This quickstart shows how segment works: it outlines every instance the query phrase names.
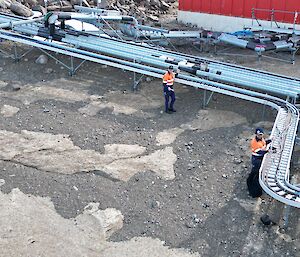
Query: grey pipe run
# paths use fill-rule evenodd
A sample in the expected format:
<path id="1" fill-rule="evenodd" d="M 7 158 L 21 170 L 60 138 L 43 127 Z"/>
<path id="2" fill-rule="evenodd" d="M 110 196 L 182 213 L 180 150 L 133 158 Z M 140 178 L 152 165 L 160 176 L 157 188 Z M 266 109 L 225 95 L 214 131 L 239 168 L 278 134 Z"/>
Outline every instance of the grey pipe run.
<path id="1" fill-rule="evenodd" d="M 299 88 L 299 79 L 295 78 L 290 78 L 282 75 L 274 74 L 268 72 L 255 70 L 236 65 L 223 63 L 213 60 L 211 60 L 199 57 L 192 56 L 184 54 L 175 53 L 167 50 L 159 50 L 152 47 L 143 45 L 143 49 L 149 49 L 153 52 L 155 51 L 165 55 L 167 54 L 171 57 L 176 57 L 180 56 L 181 58 L 193 61 L 210 63 L 208 64 L 215 69 L 222 69 L 223 74 L 227 70 L 232 71 L 236 74 L 241 72 L 249 77 L 255 77 L 261 80 L 269 80 L 273 82 L 278 80 L 282 84 L 287 84 L 291 87 Z M 5 21 L 9 21 L 12 19 L 20 20 L 21 18 L 17 16 L 4 14 L 6 15 L 0 15 L 0 19 Z M 87 8 L 90 9 L 97 10 L 99 9 Z"/>
<path id="2" fill-rule="evenodd" d="M 71 40 L 77 41 L 75 42 L 81 41 L 86 42 L 94 42 L 95 46 L 92 46 L 93 50 L 101 50 L 96 48 L 98 48 L 102 46 L 106 53 L 109 53 L 109 51 L 113 51 L 111 53 L 115 54 L 118 56 L 124 57 L 126 54 L 128 58 L 144 61 L 147 58 L 151 58 L 149 55 L 149 52 L 142 51 L 140 46 L 136 49 L 130 45 L 126 45 L 122 42 L 120 47 L 120 42 L 114 41 L 110 39 L 104 38 L 101 40 L 94 36 L 90 36 L 88 41 L 87 41 L 85 37 L 79 38 L 81 37 L 76 37 Z M 240 83 L 241 85 L 246 86 L 245 81 L 249 81 L 258 84 L 256 80 L 251 76 L 250 78 L 246 76 L 245 80 L 240 80 L 243 79 L 243 74 L 239 74 L 232 72 L 228 72 L 227 76 L 228 76 L 229 81 L 231 77 L 239 77 Z M 259 87 L 255 88 L 260 88 L 264 83 L 266 89 L 272 89 L 277 82 L 273 80 L 273 81 L 266 80 L 268 81 L 259 81 Z M 285 89 L 280 89 L 280 93 L 289 93 L 290 89 L 290 85 Z M 176 62 L 170 62 L 176 66 L 178 61 L 179 63 L 182 59 L 173 60 Z M 158 60 L 152 58 L 153 60 L 150 64 L 156 63 L 157 65 Z M 167 67 L 164 63 L 159 66 Z M 125 53 L 126 48 L 128 51 L 128 53 Z M 238 83 L 238 79 L 236 79 L 235 82 Z M 137 57 L 127 55 L 135 55 Z M 189 71 L 186 69 L 184 69 L 184 65 L 183 70 Z M 194 75 L 198 75 L 201 73 L 197 72 L 199 73 Z M 223 78 L 218 77 L 219 80 Z M 66 42 L 72 43 L 67 40 Z M 162 56 L 156 56 L 160 58 Z M 214 78 L 211 75 L 210 78 Z M 66 38 L 69 36 L 67 34 Z M 295 94 L 292 96 L 295 97 Z"/>
<path id="3" fill-rule="evenodd" d="M 0 28 L 9 28 L 9 27 L 11 28 L 15 26 L 28 24 L 35 23 L 39 21 L 41 21 L 44 19 L 42 18 L 34 18 L 36 19 L 29 20 L 13 21 L 2 23 L 0 24 Z"/>
<path id="4" fill-rule="evenodd" d="M 186 63 L 183 61 L 175 63 L 169 60 L 171 59 L 161 60 L 163 56 L 156 58 L 150 57 L 145 54 L 144 53 L 142 57 L 138 57 L 137 53 L 131 50 L 127 52 L 121 50 L 120 47 L 116 48 L 111 48 L 111 45 L 96 45 L 90 42 L 84 37 L 65 36 L 67 37 L 62 38 L 62 42 L 70 43 L 81 47 L 102 52 L 103 53 L 108 54 L 122 58 L 125 58 L 139 62 L 157 66 L 165 69 L 171 64 L 175 64 L 180 70 L 188 72 L 201 77 L 207 77 L 212 80 L 222 81 L 228 83 L 233 83 L 241 85 L 246 86 L 261 90 L 261 86 L 254 80 L 241 77 L 235 74 L 227 74 L 220 71 L 216 71 L 212 69 L 202 69 L 201 65 L 197 65 L 189 63 Z M 297 94 L 283 88 L 280 89 L 280 94 L 285 95 L 289 95 L 295 98 L 297 97 Z M 272 84 L 264 84 L 264 90 L 273 90 Z"/>
<path id="5" fill-rule="evenodd" d="M 233 75 L 241 77 L 245 74 L 245 76 L 254 80 L 256 76 L 257 77 L 259 81 L 259 82 L 262 86 L 264 83 L 268 84 L 272 83 L 273 86 L 278 80 L 278 84 L 279 83 L 284 85 L 288 83 L 283 83 L 283 80 L 286 80 L 286 78 L 275 76 L 269 74 L 265 74 L 259 75 L 251 70 L 246 70 L 245 72 L 245 68 L 237 70 L 236 66 L 220 64 L 214 61 L 209 60 L 209 66 L 214 69 L 218 69 L 222 70 L 222 72 L 228 71 L 228 75 L 231 76 Z M 294 84 L 289 78 L 289 88 L 290 90 L 292 85 L 293 85 L 298 88 L 299 86 L 299 82 L 298 84 L 296 80 Z M 133 47 L 137 48 L 138 51 L 142 52 L 141 48 L 142 49 L 145 49 L 145 46 L 138 46 L 136 45 Z M 108 43 L 110 45 L 114 43 L 119 44 L 120 42 L 110 39 Z M 182 55 L 171 53 L 170 52 L 170 56 L 174 56 L 178 58 L 182 58 Z M 155 50 L 151 49 L 151 51 L 154 51 L 158 53 L 163 52 L 161 53 L 166 54 L 166 51 L 159 50 L 155 49 Z M 132 44 L 128 44 L 130 48 Z M 124 45 L 121 46 L 124 48 Z M 132 51 L 131 47 L 130 51 Z M 251 73 L 251 77 L 250 74 L 247 73 Z M 167 53 L 169 54 L 168 50 Z M 240 68 L 238 65 L 237 67 Z M 149 51 L 146 52 L 149 53 Z"/>
<path id="6" fill-rule="evenodd" d="M 102 39 L 101 41 L 96 37 L 89 37 L 88 39 L 84 36 L 75 36 L 67 34 L 61 41 L 66 43 L 70 43 L 77 46 L 101 52 L 107 54 L 122 58 L 125 58 L 152 65 L 165 68 L 165 69 L 171 64 L 176 65 L 180 70 L 188 72 L 198 76 L 203 76 L 213 80 L 222 81 L 228 83 L 233 83 L 238 84 L 244 86 L 250 86 L 256 89 L 261 89 L 261 83 L 257 83 L 252 77 L 248 78 L 243 78 L 243 76 L 238 74 L 227 74 L 220 71 L 207 68 L 205 69 L 202 68 L 203 64 L 197 65 L 184 61 L 180 61 L 170 58 L 162 56 L 152 56 L 145 52 L 141 52 L 136 50 L 130 46 L 126 52 L 126 45 L 120 47 L 120 42 L 112 42 L 118 45 L 114 46 L 109 39 Z M 292 92 L 294 91 L 282 88 L 280 90 L 280 94 L 289 95 L 295 98 L 298 95 Z M 276 82 L 272 82 L 272 84 L 266 82 L 263 89 L 272 91 L 273 87 Z M 28 33 L 39 34 L 31 29 L 32 30 L 25 31 Z M 24 31 L 23 27 L 20 31 Z"/>
<path id="7" fill-rule="evenodd" d="M 37 40 L 21 35 L 9 32 L 2 31 L 0 34 L 1 38 L 29 45 L 56 52 L 99 63 L 107 64 L 111 66 L 145 74 L 156 77 L 161 77 L 164 72 L 164 70 L 138 63 L 126 60 L 117 59 L 113 57 L 106 56 L 84 50 L 58 44 L 54 42 L 48 42 Z M 256 92 L 224 84 L 188 75 L 180 74 L 176 80 L 180 83 L 225 94 L 238 97 L 255 102 L 268 105 L 279 110 L 283 106 L 288 109 L 291 105 L 281 99 Z M 291 201 L 291 199 L 286 199 L 280 196 L 270 189 L 268 185 L 264 184 L 268 193 L 275 198 L 281 201 L 300 208 L 300 204 L 295 201 Z M 299 114 L 297 109 L 293 109 L 295 118 L 293 121 L 293 126 L 288 126 L 289 134 L 295 133 L 295 128 L 297 128 Z M 289 166 L 280 168 L 285 170 L 285 174 L 289 174 Z M 284 186 L 286 191 L 289 184 L 285 182 Z M 283 149 L 290 151 L 293 149 L 291 147 Z M 293 146 L 293 142 L 286 142 Z M 296 187 L 298 189 L 297 193 L 299 193 L 300 189 Z M 278 126 L 275 122 L 274 127 Z M 286 179 L 290 176 L 286 175 Z M 288 163 L 285 165 L 289 165 L 289 161 Z"/>
<path id="8" fill-rule="evenodd" d="M 222 65 L 217 65 L 211 61 L 208 65 L 209 69 L 218 75 L 217 71 L 222 72 L 221 76 L 212 75 L 207 77 L 211 79 L 223 80 L 229 83 L 231 78 L 234 78 L 235 83 L 238 83 L 243 86 L 249 86 L 248 80 L 252 85 L 256 85 L 255 89 L 260 88 L 269 90 L 278 94 L 289 95 L 289 92 L 294 92 L 289 96 L 297 97 L 299 89 L 299 83 L 288 80 L 284 78 L 265 75 L 257 77 L 253 76 L 254 72 L 250 72 L 240 69 L 236 69 Z M 110 51 L 118 56 L 122 56 L 125 57 L 125 55 L 129 58 L 144 61 L 151 64 L 155 63 L 155 64 L 165 68 L 167 65 L 162 63 L 159 59 L 163 56 L 161 53 L 165 54 L 167 53 L 160 50 L 152 51 L 146 50 L 143 46 L 124 43 L 113 39 L 101 38 L 101 40 L 97 37 L 89 35 L 88 40 L 85 35 L 81 37 L 79 33 L 70 40 L 75 40 L 77 45 L 78 41 L 91 42 L 95 42 L 96 49 L 93 45 L 93 50 L 100 50 L 96 47 L 103 47 L 102 50 L 109 54 Z M 171 54 L 176 57 L 174 65 L 178 65 L 179 62 L 186 62 L 181 55 Z M 200 71 L 194 75 L 202 76 L 208 75 L 201 73 Z M 15 30 L 21 31 L 25 29 L 22 25 L 19 29 L 15 28 Z M 189 71 L 188 67 L 187 68 L 183 65 L 181 70 Z M 293 88 L 293 84 L 297 87 L 295 91 Z M 75 42 L 70 42 L 66 39 L 66 43 L 73 43 Z M 64 38 L 69 38 L 68 33 Z M 196 71 L 198 66 L 194 64 Z M 133 53 L 136 57 L 132 57 Z M 278 85 L 278 88 L 273 86 Z M 127 53 L 123 52 L 127 51 Z M 190 64 L 186 65 L 190 66 Z"/>
<path id="9" fill-rule="evenodd" d="M 265 51 L 267 47 L 269 47 L 269 49 L 282 49 L 287 47 L 291 47 L 292 45 L 291 43 L 287 43 L 283 44 L 283 42 L 277 43 L 276 42 L 271 46 L 265 46 L 254 44 L 256 45 L 251 46 L 248 41 L 237 39 L 235 36 L 222 33 L 224 34 L 220 35 L 226 38 L 226 37 L 229 39 L 233 37 L 234 39 L 228 41 L 228 43 L 230 43 L 234 44 L 234 40 L 236 40 L 235 45 L 246 48 L 246 47 L 254 50 L 255 49 L 259 52 Z M 131 20 L 129 19 L 134 19 L 133 17 L 129 17 L 117 16 L 116 18 L 120 20 L 129 21 Z M 83 18 L 79 18 L 78 14 L 77 13 L 75 16 L 74 14 L 74 19 L 84 20 Z M 137 22 L 138 21 L 134 20 L 133 24 L 137 24 Z M 90 20 L 93 20 L 93 17 L 90 17 Z M 274 83 L 274 78 L 272 78 L 272 82 Z M 87 18 L 85 21 L 87 21 L 89 22 Z M 295 85 L 298 87 L 299 85 L 300 84 Z M 93 9 L 91 8 L 86 8 L 89 9 Z M 114 17 L 110 18 L 113 19 L 114 19 Z M 139 25 L 134 25 L 137 26 L 141 26 Z M 262 80 L 262 78 L 259 79 Z M 262 82 L 263 81 L 259 82 L 262 83 Z"/>
<path id="10" fill-rule="evenodd" d="M 101 44 L 105 41 L 103 39 L 100 45 L 98 38 L 90 38 L 88 41 L 86 37 L 78 37 L 71 35 L 66 35 L 66 37 L 62 38 L 62 42 L 68 43 L 75 44 L 79 47 L 81 47 L 92 50 L 99 51 L 102 53 L 107 54 L 121 58 L 132 60 L 139 62 L 157 66 L 166 69 L 171 64 L 173 64 L 181 70 L 202 77 L 206 77 L 228 83 L 232 83 L 239 84 L 245 86 L 250 86 L 256 89 L 261 89 L 261 86 L 254 82 L 247 80 L 243 80 L 243 78 L 235 78 L 231 76 L 222 75 L 221 71 L 217 71 L 209 68 L 208 67 L 204 68 L 204 64 L 198 65 L 193 64 L 185 61 L 178 61 L 167 57 L 161 56 L 158 58 L 154 56 L 148 56 L 147 53 L 142 53 L 138 52 L 131 48 L 126 52 L 124 47 L 113 47 L 112 44 Z M 281 89 L 281 94 L 292 94 L 290 90 Z M 264 89 L 268 90 L 272 90 L 272 86 L 265 85 Z M 295 97 L 298 95 L 294 94 L 291 96 Z"/>
<path id="11" fill-rule="evenodd" d="M 293 43 L 289 43 L 285 41 L 281 41 L 265 43 L 260 43 L 250 42 L 246 40 L 238 38 L 237 36 L 224 33 L 222 33 L 218 38 L 219 41 L 232 45 L 242 48 L 253 50 L 257 52 L 263 52 L 273 50 L 291 49 L 293 47 Z"/>

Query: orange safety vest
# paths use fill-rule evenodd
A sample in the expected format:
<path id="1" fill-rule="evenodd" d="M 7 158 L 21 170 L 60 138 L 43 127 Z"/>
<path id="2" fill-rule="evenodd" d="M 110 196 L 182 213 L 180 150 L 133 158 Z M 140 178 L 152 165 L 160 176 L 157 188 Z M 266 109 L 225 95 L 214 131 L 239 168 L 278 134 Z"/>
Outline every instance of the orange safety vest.
<path id="1" fill-rule="evenodd" d="M 257 141 L 255 137 L 251 140 L 251 145 L 252 155 L 257 156 L 264 156 L 260 153 L 257 152 L 261 151 L 265 151 L 266 149 L 266 142 L 264 138 L 262 138 L 262 140 Z"/>
<path id="2" fill-rule="evenodd" d="M 173 86 L 174 82 L 175 75 L 173 74 L 175 73 L 172 73 L 166 72 L 163 77 L 163 83 L 167 85 L 168 86 Z"/>

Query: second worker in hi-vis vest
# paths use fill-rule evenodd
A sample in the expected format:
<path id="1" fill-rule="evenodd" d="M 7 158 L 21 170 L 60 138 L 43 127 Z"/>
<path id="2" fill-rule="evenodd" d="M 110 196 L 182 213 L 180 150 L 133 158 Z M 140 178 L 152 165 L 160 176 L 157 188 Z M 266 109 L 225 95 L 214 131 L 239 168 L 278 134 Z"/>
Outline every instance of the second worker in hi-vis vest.
<path id="1" fill-rule="evenodd" d="M 176 99 L 174 89 L 173 87 L 175 78 L 177 74 L 178 73 L 174 73 L 174 69 L 173 66 L 170 66 L 165 74 L 164 73 L 163 80 L 163 88 L 165 99 L 165 112 L 169 114 L 170 114 L 177 111 L 174 108 L 174 103 Z M 171 98 L 171 103 L 170 101 Z"/>

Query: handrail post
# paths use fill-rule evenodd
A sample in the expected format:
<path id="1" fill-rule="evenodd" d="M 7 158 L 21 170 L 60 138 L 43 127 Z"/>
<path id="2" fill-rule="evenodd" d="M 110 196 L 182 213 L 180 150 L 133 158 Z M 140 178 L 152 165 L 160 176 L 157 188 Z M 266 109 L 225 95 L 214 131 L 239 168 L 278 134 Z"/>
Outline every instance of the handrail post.
<path id="1" fill-rule="evenodd" d="M 271 27 L 273 26 L 274 18 L 274 13 L 275 15 L 274 10 L 273 8 L 271 11 Z"/>
<path id="2" fill-rule="evenodd" d="M 253 25 L 255 17 L 254 8 L 251 9 L 252 23 L 252 27 L 254 24 Z"/>

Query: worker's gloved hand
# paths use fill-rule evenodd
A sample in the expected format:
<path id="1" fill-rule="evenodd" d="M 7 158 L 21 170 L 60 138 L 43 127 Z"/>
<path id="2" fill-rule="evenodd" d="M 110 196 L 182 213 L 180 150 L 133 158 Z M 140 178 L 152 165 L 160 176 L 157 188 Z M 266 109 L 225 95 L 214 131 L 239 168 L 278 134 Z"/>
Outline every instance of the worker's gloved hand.
<path id="1" fill-rule="evenodd" d="M 179 77 L 178 76 L 179 69 L 178 71 L 178 69 L 174 71 L 175 78 Z"/>
<path id="2" fill-rule="evenodd" d="M 266 144 L 270 144 L 272 141 L 273 140 L 270 139 L 266 140 Z"/>
<path id="3" fill-rule="evenodd" d="M 168 91 L 175 91 L 170 87 L 168 87 Z"/>

